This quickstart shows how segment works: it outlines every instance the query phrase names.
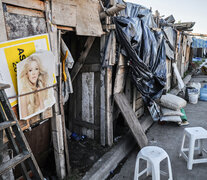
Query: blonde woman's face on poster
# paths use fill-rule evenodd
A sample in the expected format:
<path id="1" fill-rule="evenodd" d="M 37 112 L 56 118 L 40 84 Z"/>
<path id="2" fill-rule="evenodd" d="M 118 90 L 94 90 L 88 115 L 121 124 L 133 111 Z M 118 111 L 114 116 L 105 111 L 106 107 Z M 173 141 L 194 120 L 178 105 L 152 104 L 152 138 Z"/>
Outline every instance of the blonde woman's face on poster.
<path id="1" fill-rule="evenodd" d="M 33 85 L 37 85 L 36 84 L 39 74 L 39 67 L 37 63 L 38 62 L 32 61 L 31 62 L 29 66 L 28 73 L 27 72 L 28 76 L 28 77 L 30 81 Z"/>

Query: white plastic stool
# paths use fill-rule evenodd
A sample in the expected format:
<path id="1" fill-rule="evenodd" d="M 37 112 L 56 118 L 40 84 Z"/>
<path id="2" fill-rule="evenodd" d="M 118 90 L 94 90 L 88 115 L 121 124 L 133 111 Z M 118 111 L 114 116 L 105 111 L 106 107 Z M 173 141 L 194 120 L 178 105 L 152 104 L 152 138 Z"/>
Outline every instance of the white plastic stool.
<path id="1" fill-rule="evenodd" d="M 147 172 L 147 176 L 150 174 L 152 174 L 152 180 L 160 180 L 160 174 L 166 175 L 168 174 L 160 170 L 160 162 L 167 158 L 168 165 L 169 179 L 169 180 L 173 180 L 172 173 L 171 165 L 170 160 L 168 155 L 162 148 L 155 146 L 147 146 L 143 148 L 142 148 L 138 154 L 136 160 L 135 171 L 134 176 L 134 180 L 138 180 L 138 178 Z M 139 171 L 139 167 L 140 159 L 143 159 L 147 161 L 147 168 L 140 172 Z"/>
<path id="2" fill-rule="evenodd" d="M 203 140 L 206 139 L 207 139 L 207 132 L 204 128 L 200 127 L 189 127 L 191 128 L 186 128 L 184 129 L 184 133 L 182 141 L 182 143 L 179 156 L 183 156 L 183 157 L 187 162 L 187 168 L 188 170 L 192 170 L 193 164 L 200 163 L 205 163 L 207 162 L 207 158 L 198 159 L 194 159 L 194 151 L 198 151 L 200 155 L 201 153 L 202 155 L 203 147 Z M 184 148 L 186 135 L 189 139 L 189 148 Z M 197 139 L 198 141 L 198 145 L 199 146 L 195 147 L 195 143 Z M 188 158 L 187 156 L 185 152 L 188 152 Z"/>

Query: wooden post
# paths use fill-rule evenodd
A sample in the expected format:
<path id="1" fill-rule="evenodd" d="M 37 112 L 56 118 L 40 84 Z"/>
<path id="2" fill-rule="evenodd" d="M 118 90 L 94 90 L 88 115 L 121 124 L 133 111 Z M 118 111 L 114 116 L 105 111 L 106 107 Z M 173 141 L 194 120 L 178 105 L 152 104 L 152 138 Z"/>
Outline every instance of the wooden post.
<path id="1" fill-rule="evenodd" d="M 59 93 L 60 97 L 59 95 L 60 112 L 62 116 L 61 118 L 62 120 L 63 136 L 64 148 L 65 152 L 65 156 L 67 168 L 67 173 L 70 174 L 70 170 L 69 155 L 67 139 L 66 133 L 65 120 L 65 116 L 63 103 L 62 86 L 62 65 L 61 62 L 59 68 L 60 68 L 59 72 L 60 70 L 59 79 Z M 61 57 L 60 45 L 61 43 L 61 30 L 58 30 L 58 55 L 60 60 Z"/>
<path id="2" fill-rule="evenodd" d="M 103 68 L 101 68 L 100 75 L 100 83 L 101 81 L 100 86 L 100 137 L 101 145 L 105 146 L 106 144 L 106 125 L 105 120 L 106 120 L 105 116 L 106 118 L 105 107 L 106 109 L 105 102 L 106 102 L 105 99 L 105 69 Z M 105 43 L 106 35 L 102 35 L 104 36 L 101 36 L 100 43 L 100 50 L 101 58 L 100 60 L 102 64 L 102 61 L 104 54 Z"/>
<path id="3" fill-rule="evenodd" d="M 113 115 L 112 98 L 112 66 L 110 66 L 106 68 L 106 74 L 105 79 L 106 77 L 105 81 L 106 83 L 105 87 L 106 85 L 106 98 L 105 96 L 106 100 L 105 100 L 106 102 L 106 112 L 105 110 L 106 114 L 106 134 L 107 144 L 110 146 L 112 146 L 113 142 Z"/>
<path id="4" fill-rule="evenodd" d="M 63 135 L 62 118 L 61 113 L 60 115 L 59 99 L 57 87 L 56 86 L 55 96 L 56 100 L 56 104 L 53 107 L 53 117 L 51 118 L 52 134 L 53 143 L 55 159 L 56 168 L 56 172 L 58 177 L 58 179 L 64 179 L 66 176 L 65 160 L 64 149 Z M 53 25 L 49 23 L 50 19 L 49 20 L 50 6 L 50 2 L 48 1 L 45 2 L 46 16 L 47 26 L 50 39 L 50 43 L 51 45 L 52 51 L 55 57 L 56 67 L 56 76 L 60 75 L 59 72 L 59 61 L 60 59 L 58 51 L 58 41 L 57 30 L 57 26 Z"/>

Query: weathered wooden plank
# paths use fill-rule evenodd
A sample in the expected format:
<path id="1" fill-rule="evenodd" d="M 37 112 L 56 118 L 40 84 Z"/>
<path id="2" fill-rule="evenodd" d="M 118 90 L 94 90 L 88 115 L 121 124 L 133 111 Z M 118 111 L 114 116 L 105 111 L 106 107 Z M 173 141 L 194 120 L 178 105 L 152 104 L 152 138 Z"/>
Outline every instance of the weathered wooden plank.
<path id="1" fill-rule="evenodd" d="M 82 73 L 82 104 L 82 120 L 90 123 L 94 124 L 94 73 L 92 72 L 88 72 L 86 73 Z M 82 128 L 82 133 L 88 137 L 92 139 L 94 139 L 94 130 L 89 129 L 85 128 Z"/>
<path id="2" fill-rule="evenodd" d="M 106 130 L 105 116 L 106 118 L 105 107 L 106 109 L 105 102 L 106 102 L 105 99 L 105 73 L 106 73 L 105 69 L 101 68 L 100 73 L 100 137 L 101 145 L 105 146 L 106 142 L 106 133 L 105 128 Z M 102 58 L 103 60 L 105 45 L 106 37 L 105 35 L 101 37 L 100 44 L 100 55 L 101 55 L 100 59 L 100 63 L 102 63 Z"/>
<path id="3" fill-rule="evenodd" d="M 140 98 L 136 100 L 135 103 L 135 110 L 136 110 L 142 107 L 143 105 L 144 107 L 144 104 L 142 98 Z"/>
<path id="4" fill-rule="evenodd" d="M 141 148 L 147 145 L 148 141 L 148 140 L 137 118 L 135 113 L 132 109 L 129 103 L 126 98 L 126 97 L 123 93 L 119 93 L 114 95 L 115 102 L 116 102 L 121 111 L 123 116 L 128 124 L 128 125 L 134 136 L 138 144 Z"/>
<path id="5" fill-rule="evenodd" d="M 92 36 L 98 36 L 100 37 L 103 33 L 101 23 L 99 17 L 98 6 L 99 8 L 99 3 L 98 1 L 88 0 L 76 0 L 77 6 L 77 24 L 76 29 L 77 35 Z"/>
<path id="6" fill-rule="evenodd" d="M 0 0 L 0 28 L 1 26 L 0 31 L 0 42 L 5 41 L 7 40 L 7 36 L 5 22 L 3 10 L 2 3 L 2 1 Z"/>
<path id="7" fill-rule="evenodd" d="M 82 67 L 90 50 L 95 39 L 95 37 L 88 37 L 85 44 L 82 52 L 81 53 L 80 57 L 76 62 L 71 72 L 71 80 L 73 81 Z"/>
<path id="8" fill-rule="evenodd" d="M 61 112 L 59 106 L 59 99 L 58 90 L 56 90 L 55 93 L 56 102 L 57 102 L 53 107 L 53 116 L 51 121 L 52 133 L 52 137 L 54 150 L 55 162 L 56 167 L 56 171 L 58 178 L 59 179 L 63 179 L 67 176 L 66 175 L 65 156 L 64 151 L 63 130 L 62 123 L 62 117 Z M 49 16 L 48 16 L 51 9 L 50 8 L 50 2 L 48 1 L 46 1 L 46 20 L 48 24 L 47 25 L 52 51 L 54 55 L 55 59 L 55 63 L 58 64 L 60 63 L 60 59 L 59 48 L 60 37 L 58 36 L 57 27 L 58 26 L 53 25 L 53 31 L 51 31 L 51 26 L 49 23 Z M 56 68 L 56 76 L 60 76 L 58 65 Z"/>
<path id="9" fill-rule="evenodd" d="M 75 9 L 77 9 L 76 5 L 70 3 L 70 0 L 58 1 L 60 0 L 52 0 L 52 22 L 55 24 L 63 26 L 76 27 L 77 22 L 76 24 L 77 10 Z"/>
<path id="10" fill-rule="evenodd" d="M 117 68 L 116 76 L 115 81 L 114 90 L 114 94 L 116 93 L 120 93 L 124 91 L 125 82 L 126 74 L 125 76 L 126 70 L 126 68 L 124 64 L 124 56 L 121 54 L 120 54 L 118 67 Z"/>
<path id="11" fill-rule="evenodd" d="M 99 72 L 94 72 L 94 125 L 98 127 L 99 128 L 98 130 L 94 130 L 94 140 L 97 140 L 95 141 L 100 142 L 100 110 L 101 112 L 100 105 L 100 84 L 101 86 L 100 77 L 100 69 Z"/>
<path id="12" fill-rule="evenodd" d="M 13 5 L 27 8 L 40 10 L 44 11 L 45 9 L 44 2 L 39 0 L 28 0 L 30 1 L 26 0 L 2 0 L 3 3 L 9 4 Z"/>
<path id="13" fill-rule="evenodd" d="M 105 114 L 106 112 L 106 136 L 107 144 L 110 146 L 112 146 L 113 142 L 113 114 L 112 97 L 112 68 L 111 66 L 106 68 L 106 74 L 105 79 L 106 77 L 105 81 L 106 93 L 105 98 L 106 106 L 105 110 L 106 108 Z"/>
<path id="14" fill-rule="evenodd" d="M 29 16 L 40 17 L 45 17 L 44 13 L 42 11 L 34 10 L 26 8 L 19 7 L 8 5 L 5 7 L 7 8 L 7 12 L 10 13 L 25 15 Z"/>
<path id="15" fill-rule="evenodd" d="M 141 117 L 144 113 L 144 107 L 140 107 L 142 108 L 137 109 L 135 113 L 137 118 Z"/>

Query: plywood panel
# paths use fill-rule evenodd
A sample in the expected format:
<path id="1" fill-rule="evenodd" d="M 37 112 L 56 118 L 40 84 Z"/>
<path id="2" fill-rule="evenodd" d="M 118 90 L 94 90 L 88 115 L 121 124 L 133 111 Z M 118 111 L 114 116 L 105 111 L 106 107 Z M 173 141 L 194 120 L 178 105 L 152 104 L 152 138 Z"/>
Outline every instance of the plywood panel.
<path id="1" fill-rule="evenodd" d="M 83 73 L 82 76 L 82 120 L 90 123 L 94 123 L 94 73 L 92 72 L 88 72 L 90 73 Z M 83 128 L 82 131 L 82 133 L 90 138 L 94 139 L 94 130 L 86 129 L 88 128 Z"/>
<path id="2" fill-rule="evenodd" d="M 63 1 L 57 0 L 52 0 L 52 21 L 54 24 L 66 26 L 72 27 L 76 27 L 76 21 L 77 9 L 75 4 L 70 0 L 61 0 Z"/>
<path id="3" fill-rule="evenodd" d="M 77 6 L 77 25 L 76 29 L 77 35 L 92 36 L 98 36 L 100 37 L 103 33 L 101 23 L 99 17 L 98 6 L 99 8 L 99 2 L 96 0 L 76 0 Z"/>

